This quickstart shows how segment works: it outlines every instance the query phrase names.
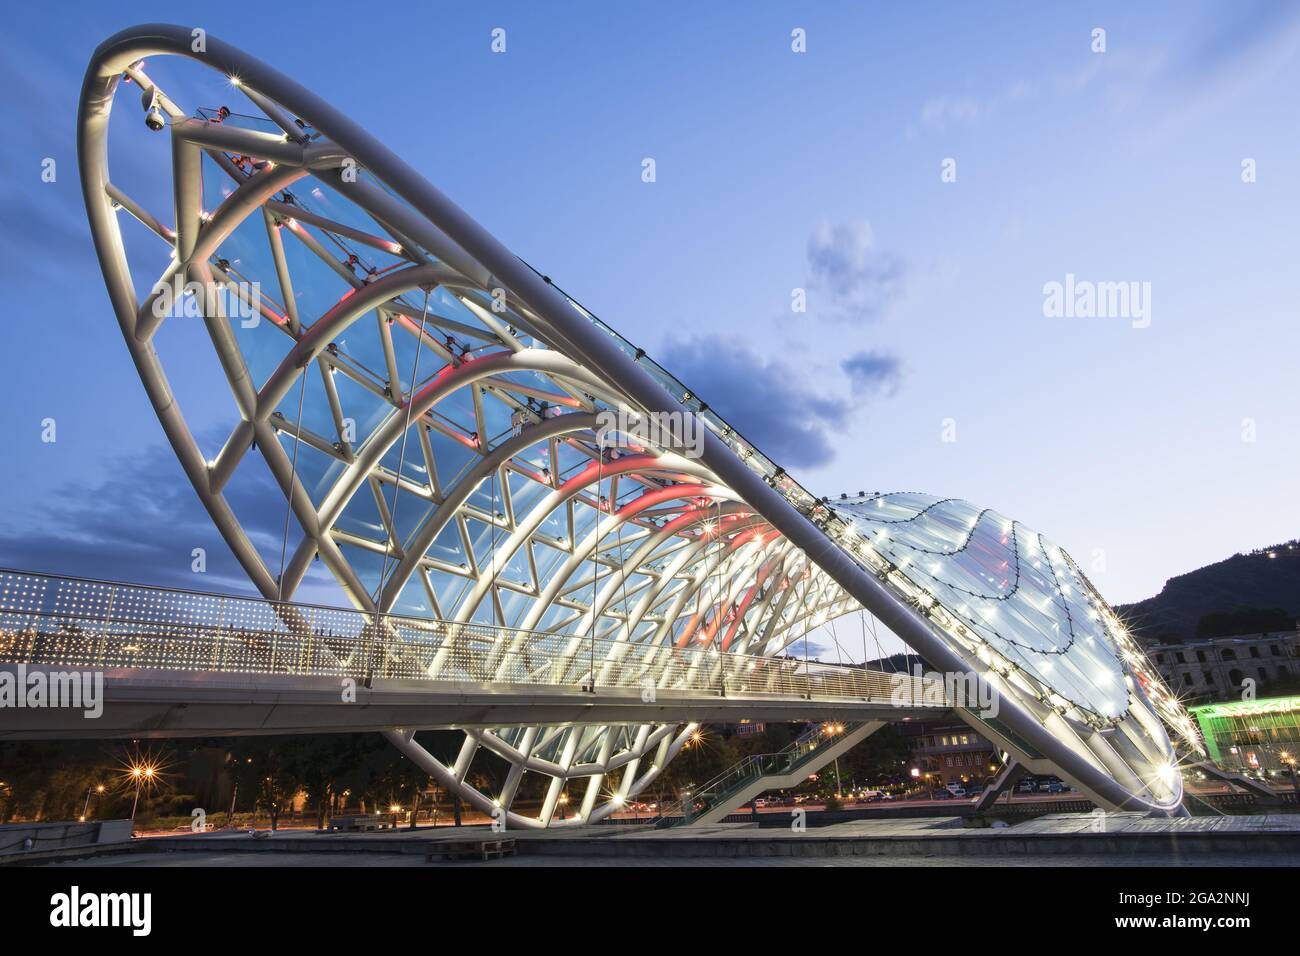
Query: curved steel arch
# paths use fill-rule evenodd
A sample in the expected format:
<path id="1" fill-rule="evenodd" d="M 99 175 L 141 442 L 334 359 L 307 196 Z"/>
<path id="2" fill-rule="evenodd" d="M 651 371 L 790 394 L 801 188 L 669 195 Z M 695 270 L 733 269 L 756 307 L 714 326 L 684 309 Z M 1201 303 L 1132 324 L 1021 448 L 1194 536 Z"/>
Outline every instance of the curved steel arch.
<path id="1" fill-rule="evenodd" d="M 986 568 L 963 554 L 926 548 L 948 540 L 941 500 L 890 523 L 869 509 L 909 508 L 908 496 L 882 496 L 840 508 L 813 497 L 670 376 L 520 260 L 362 128 L 280 72 L 211 36 L 178 26 L 150 25 L 125 30 L 101 44 L 88 67 L 79 108 L 79 160 L 89 219 L 114 311 L 165 433 L 214 522 L 263 596 L 289 599 L 318 555 L 352 602 L 364 610 L 417 609 L 452 620 L 535 626 L 582 641 L 583 634 L 615 635 L 629 649 L 695 641 L 724 653 L 754 648 L 771 655 L 833 616 L 865 608 L 941 671 L 966 672 L 1000 701 L 996 720 L 967 709 L 962 716 L 1020 759 L 1051 765 L 1104 805 L 1175 810 L 1182 796 L 1163 722 L 1194 742 L 1190 721 L 1072 560 L 1037 539 L 1051 575 L 1029 573 L 1023 594 L 1017 526 L 1001 545 L 1016 562 L 1016 584 L 1004 598 L 954 584 Z M 646 727 L 507 728 L 468 732 L 457 760 L 446 766 L 398 730 L 389 738 L 443 783 L 486 811 L 500 807 L 518 827 L 595 821 L 656 777 L 692 728 Z M 204 458 L 173 398 L 154 342 L 171 319 L 155 311 L 158 290 L 137 302 L 117 211 L 125 210 L 171 249 L 159 276 L 199 282 L 201 314 L 230 387 L 238 420 L 216 458 Z M 111 182 L 108 167 L 108 125 L 114 97 L 127 79 L 153 99 L 170 119 L 174 229 Z M 254 441 L 296 518 L 302 541 L 273 576 L 224 494 Z M 149 57 L 189 59 L 233 79 L 257 115 L 183 111 L 144 67 Z M 595 418 L 612 409 L 638 416 L 691 413 L 706 425 L 698 459 L 624 434 L 632 454 L 619 458 Z M 244 333 L 220 295 L 245 274 L 280 290 L 279 298 L 238 287 L 238 301 L 269 321 L 274 340 Z M 470 785 L 471 761 L 480 747 L 503 757 L 512 769 L 495 799 Z M 887 524 L 907 524 L 935 570 L 920 572 L 894 547 Z M 536 817 L 511 810 L 527 771 L 549 776 Z M 586 779 L 578 812 L 556 821 L 566 784 Z M 332 434 L 302 420 L 311 364 L 320 372 L 311 412 Z M 1090 695 L 1080 680 L 1119 679 L 1114 696 Z M 346 428 L 352 406 L 371 409 L 362 435 Z M 204 190 L 218 182 L 230 190 L 209 214 Z M 334 286 L 338 299 L 313 311 L 310 301 Z M 1003 608 L 1017 615 L 1015 628 L 989 622 Z M 253 380 L 268 348 L 274 361 L 263 382 Z M 602 781 L 616 769 L 623 773 L 602 802 Z M 965 601 L 1001 602 L 972 616 Z M 1056 659 L 1067 665 L 1068 681 L 1049 674 Z M 374 314 L 374 341 L 363 331 Z"/>

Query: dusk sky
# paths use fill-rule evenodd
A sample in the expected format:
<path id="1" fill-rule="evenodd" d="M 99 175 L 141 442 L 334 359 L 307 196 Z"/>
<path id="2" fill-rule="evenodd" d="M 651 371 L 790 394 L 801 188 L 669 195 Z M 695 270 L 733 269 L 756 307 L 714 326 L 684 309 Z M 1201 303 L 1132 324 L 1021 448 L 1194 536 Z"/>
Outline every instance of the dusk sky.
<path id="1" fill-rule="evenodd" d="M 1295 492 L 1300 466 L 1294 211 L 1300 208 L 1300 6 L 1270 3 L 1093 4 L 1068 8 L 1032 4 L 847 4 L 566 4 L 563 18 L 530 4 L 423 4 L 419 14 L 348 2 L 260 6 L 168 3 L 12 5 L 0 43 L 6 134 L 0 142 L 0 260 L 10 311 L 3 330 L 5 467 L 0 472 L 0 564 L 190 587 L 190 549 L 203 545 L 212 556 L 211 588 L 248 588 L 171 453 L 120 338 L 90 242 L 76 169 L 75 110 L 85 63 L 100 40 L 129 25 L 157 20 L 197 26 L 270 62 L 363 123 L 510 247 L 677 375 L 814 491 L 919 491 L 968 499 L 1024 521 L 1065 547 L 1114 604 L 1154 595 L 1170 575 L 1300 534 Z M 1046 316 L 1044 286 L 1068 280 L 1135 283 L 1149 291 L 1145 317 Z M 228 428 L 228 403 L 190 394 L 185 409 L 194 430 Z M 218 83 L 186 91 L 185 109 L 234 103 L 236 92 Z M 170 372 L 172 380 L 210 381 L 207 353 Z M 506 29 L 507 53 L 491 53 L 491 30 Z M 807 53 L 791 51 L 793 29 L 806 30 Z M 57 181 L 41 182 L 44 158 L 57 160 Z M 792 290 L 806 289 L 807 312 L 792 311 Z M 656 182 L 642 182 L 643 159 L 655 159 Z M 41 441 L 46 418 L 57 422 L 57 442 Z M 1105 52 L 1093 52 L 1095 28 L 1105 29 Z"/>

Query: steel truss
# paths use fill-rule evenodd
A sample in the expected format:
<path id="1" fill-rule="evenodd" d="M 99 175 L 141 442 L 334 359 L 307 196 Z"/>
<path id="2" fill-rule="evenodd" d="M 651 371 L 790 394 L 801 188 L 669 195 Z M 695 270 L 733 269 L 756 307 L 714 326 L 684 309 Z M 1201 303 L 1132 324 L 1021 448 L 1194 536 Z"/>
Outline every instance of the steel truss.
<path id="1" fill-rule="evenodd" d="M 940 669 L 977 669 L 1004 697 L 997 727 L 965 715 L 1018 757 L 1054 766 L 1105 805 L 1175 808 L 1182 793 L 1152 782 L 1173 758 L 1156 713 L 1177 721 L 1179 709 L 1144 669 L 1118 732 L 1056 711 L 1043 684 L 1002 671 L 899 583 L 902 574 L 666 373 L 514 256 L 378 141 L 326 103 L 272 68 L 208 35 L 199 51 L 190 28 L 150 24 L 125 31 L 101 44 L 88 68 L 80 108 L 79 156 L 88 214 L 112 303 L 131 355 L 169 441 L 218 529 L 263 597 L 290 600 L 318 558 L 357 608 L 567 634 L 576 674 L 597 684 L 625 649 L 662 643 L 743 654 L 778 655 L 814 627 L 864 607 Z M 388 733 L 394 744 L 441 783 L 486 812 L 503 811 L 510 826 L 567 825 L 599 821 L 652 783 L 689 739 L 695 724 L 634 726 L 539 726 L 467 731 L 456 759 L 440 762 L 402 728 Z M 154 308 L 178 277 L 202 290 L 195 305 L 233 399 L 234 422 L 221 448 L 205 455 L 172 395 L 158 348 L 178 319 Z M 126 83 L 165 113 L 170 140 L 172 221 L 126 193 L 108 176 L 110 109 Z M 286 499 L 298 543 L 264 551 L 230 503 L 230 485 L 255 458 L 264 462 Z M 229 76 L 257 114 L 185 110 L 156 82 L 180 57 Z M 694 413 L 706 427 L 700 456 L 603 427 L 599 415 L 612 409 L 644 421 L 654 414 Z M 169 254 L 150 293 L 140 296 L 126 254 L 127 230 L 153 236 Z M 510 765 L 503 787 L 492 793 L 475 784 L 474 759 L 485 751 Z M 530 817 L 511 809 L 527 772 L 545 777 L 540 812 Z M 504 643 L 492 650 L 498 671 L 508 671 L 520 648 Z M 582 661 L 592 638 L 615 643 L 607 658 Z M 255 332 L 231 313 L 232 297 L 259 321 Z"/>

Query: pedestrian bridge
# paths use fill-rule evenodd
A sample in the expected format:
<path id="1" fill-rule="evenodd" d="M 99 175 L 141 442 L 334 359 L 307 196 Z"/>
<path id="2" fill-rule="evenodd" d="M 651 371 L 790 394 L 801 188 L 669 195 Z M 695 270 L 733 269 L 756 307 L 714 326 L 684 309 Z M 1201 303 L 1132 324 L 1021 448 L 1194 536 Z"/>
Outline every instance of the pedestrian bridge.
<path id="1" fill-rule="evenodd" d="M 0 571 L 0 672 L 20 696 L 37 673 L 102 675 L 103 708 L 90 708 L 85 701 L 6 702 L 0 708 L 0 739 L 222 736 L 261 733 L 303 733 L 624 723 L 635 724 L 802 720 L 896 721 L 940 714 L 951 709 L 942 681 L 802 660 L 677 647 L 392 615 L 14 571 Z"/>

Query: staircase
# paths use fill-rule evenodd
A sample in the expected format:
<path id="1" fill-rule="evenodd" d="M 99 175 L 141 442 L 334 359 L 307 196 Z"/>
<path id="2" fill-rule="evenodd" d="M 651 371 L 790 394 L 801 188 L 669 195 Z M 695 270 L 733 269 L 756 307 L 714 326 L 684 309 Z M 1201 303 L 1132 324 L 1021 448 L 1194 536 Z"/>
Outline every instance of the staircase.
<path id="1" fill-rule="evenodd" d="M 1253 795 L 1264 805 L 1278 805 L 1285 801 L 1283 795 L 1264 784 L 1238 772 L 1222 768 L 1208 760 L 1189 764 L 1189 768 L 1198 770 L 1213 778 L 1237 787 Z"/>
<path id="2" fill-rule="evenodd" d="M 766 791 L 794 786 L 858 744 L 886 722 L 870 721 L 853 724 L 837 725 L 833 731 L 825 724 L 815 725 L 782 750 L 771 754 L 750 755 L 683 797 L 681 801 L 664 807 L 654 822 L 656 829 L 687 824 L 707 824 L 719 822 L 743 805 Z"/>

